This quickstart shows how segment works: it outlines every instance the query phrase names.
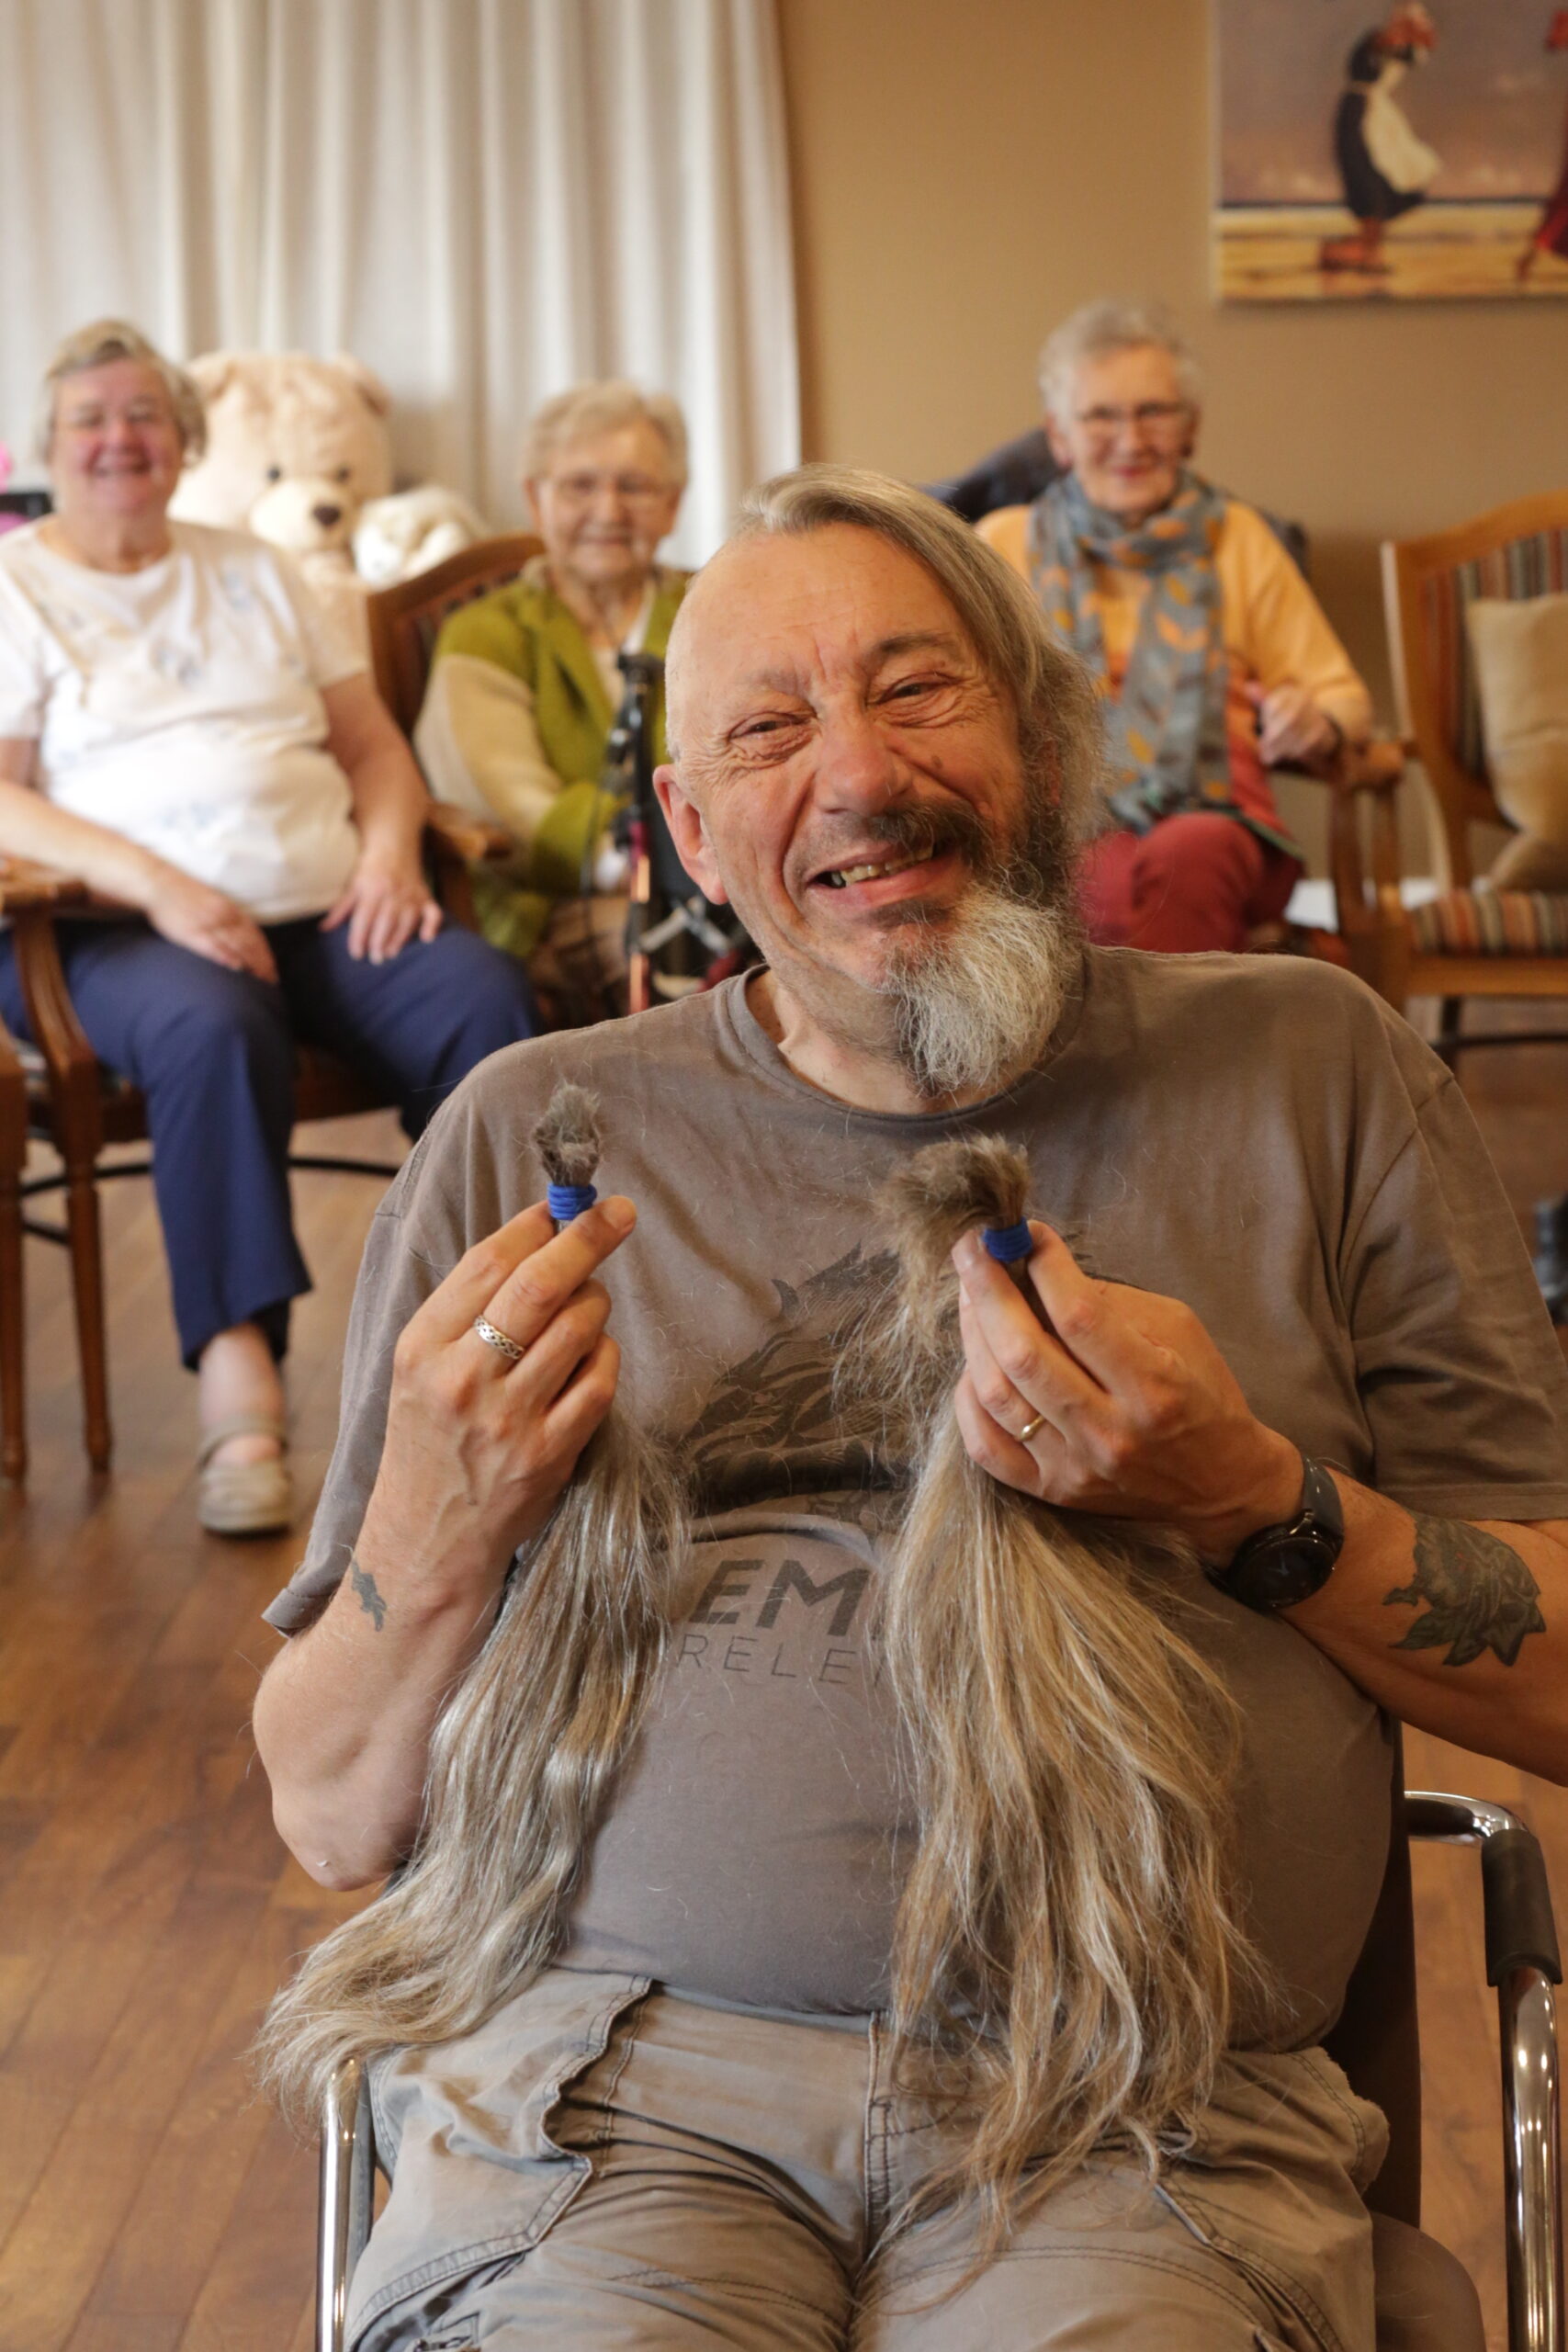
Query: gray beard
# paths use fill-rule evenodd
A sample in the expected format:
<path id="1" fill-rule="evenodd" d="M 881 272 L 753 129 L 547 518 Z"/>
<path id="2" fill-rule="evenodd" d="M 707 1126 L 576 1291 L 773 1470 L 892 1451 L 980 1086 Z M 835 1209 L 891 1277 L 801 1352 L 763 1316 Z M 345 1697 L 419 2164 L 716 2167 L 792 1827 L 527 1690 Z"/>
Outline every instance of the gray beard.
<path id="1" fill-rule="evenodd" d="M 890 949 L 881 989 L 892 1014 L 892 1049 L 900 1066 L 922 1098 L 992 1095 L 1035 1061 L 1055 1032 L 1081 962 L 1081 933 L 1070 887 L 1021 891 L 1006 879 L 976 879 L 953 922 L 940 932 L 900 938 Z"/>

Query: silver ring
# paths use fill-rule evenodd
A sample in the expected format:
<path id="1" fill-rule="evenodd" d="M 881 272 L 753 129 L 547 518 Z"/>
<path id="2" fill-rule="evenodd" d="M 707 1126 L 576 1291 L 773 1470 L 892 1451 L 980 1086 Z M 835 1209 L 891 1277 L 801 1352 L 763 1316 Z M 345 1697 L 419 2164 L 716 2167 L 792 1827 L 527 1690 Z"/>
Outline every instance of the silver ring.
<path id="1" fill-rule="evenodd" d="M 523 1360 L 525 1351 L 524 1347 L 481 1315 L 474 1319 L 473 1329 L 484 1342 L 498 1352 L 512 1365 Z"/>
<path id="2" fill-rule="evenodd" d="M 1046 1416 L 1043 1414 L 1037 1414 L 1030 1419 L 1018 1433 L 1018 1442 L 1027 1443 L 1045 1423 Z"/>

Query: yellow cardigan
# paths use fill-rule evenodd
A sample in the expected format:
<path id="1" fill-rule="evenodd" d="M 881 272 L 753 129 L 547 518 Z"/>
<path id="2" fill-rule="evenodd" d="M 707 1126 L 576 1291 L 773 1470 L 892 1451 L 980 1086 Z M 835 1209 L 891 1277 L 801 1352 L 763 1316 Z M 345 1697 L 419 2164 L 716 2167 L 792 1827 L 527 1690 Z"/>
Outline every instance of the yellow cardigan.
<path id="1" fill-rule="evenodd" d="M 1349 736 L 1364 735 L 1371 720 L 1368 693 L 1298 567 L 1259 514 L 1238 500 L 1230 499 L 1215 551 L 1222 597 L 1222 625 L 1232 673 L 1226 729 L 1235 741 L 1252 742 L 1255 715 L 1243 689 L 1255 682 L 1267 690 L 1286 683 L 1299 684 Z M 1126 667 L 1148 582 L 1145 575 L 1096 567 L 1099 616 L 1114 692 Z M 1021 505 L 995 510 L 976 526 L 979 535 L 1027 580 L 1026 541 L 1029 507 Z"/>

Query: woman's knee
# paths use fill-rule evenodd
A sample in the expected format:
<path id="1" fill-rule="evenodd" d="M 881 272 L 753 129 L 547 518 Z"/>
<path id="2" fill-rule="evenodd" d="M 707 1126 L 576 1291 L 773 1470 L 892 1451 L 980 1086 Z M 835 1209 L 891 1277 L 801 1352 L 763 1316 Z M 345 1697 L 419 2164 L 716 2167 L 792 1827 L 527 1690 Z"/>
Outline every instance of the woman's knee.
<path id="1" fill-rule="evenodd" d="M 475 1049 L 476 1058 L 536 1035 L 539 1024 L 529 979 L 523 964 L 474 933 L 455 927 L 443 931 L 425 951 L 430 958 L 430 1002 L 444 1011 L 453 1028 Z"/>
<path id="2" fill-rule="evenodd" d="M 1246 894 L 1255 883 L 1262 866 L 1263 852 L 1258 839 L 1235 818 L 1207 811 L 1190 811 L 1166 818 L 1140 843 L 1139 865 L 1145 873 L 1178 880 L 1201 876 L 1204 880 L 1222 881 Z"/>
<path id="3" fill-rule="evenodd" d="M 203 1087 L 216 1079 L 228 1085 L 237 1077 L 273 1085 L 291 1084 L 296 1048 L 279 991 L 252 976 L 212 965 L 193 973 L 180 973 L 131 1017 L 130 1036 L 138 1080 L 147 1086 Z"/>

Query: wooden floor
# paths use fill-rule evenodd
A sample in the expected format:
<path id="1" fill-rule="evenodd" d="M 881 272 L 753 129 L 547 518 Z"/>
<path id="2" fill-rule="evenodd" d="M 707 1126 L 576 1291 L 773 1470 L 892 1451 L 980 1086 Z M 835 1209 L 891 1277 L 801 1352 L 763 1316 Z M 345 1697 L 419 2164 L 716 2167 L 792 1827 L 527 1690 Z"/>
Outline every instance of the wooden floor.
<path id="1" fill-rule="evenodd" d="M 276 1842 L 247 1727 L 249 1698 L 276 1642 L 257 1614 L 298 1556 L 299 1536 L 241 1545 L 202 1536 L 193 1520 L 192 1383 L 175 1368 L 163 1261 L 145 1184 L 107 1187 L 117 1455 L 112 1477 L 95 1484 L 81 1457 L 68 1301 L 61 1252 L 28 1245 L 32 1467 L 26 1492 L 0 1488 L 0 2352 L 304 2352 L 309 2343 L 314 2156 L 295 2149 L 251 2092 L 240 2059 L 263 2004 L 298 1951 L 351 1906 L 315 1889 Z M 1495 2352 L 1503 2352 L 1495 2022 L 1483 1972 L 1476 1858 L 1466 1850 L 1429 1850 L 1417 1856 L 1427 2090 L 1427 2224 L 1466 2259 L 1483 2287 Z M 301 1233 L 320 1289 L 298 1310 L 292 1374 L 298 1467 L 310 1500 L 331 1448 L 346 1299 L 378 1187 L 361 1179 L 305 1175 L 295 1182 Z M 1466 1084 L 1517 1204 L 1568 1185 L 1568 1054 L 1554 1047 L 1474 1057 Z M 1568 1910 L 1568 1794 L 1416 1737 L 1409 1743 L 1410 1781 L 1516 1802 L 1546 1839 L 1562 1905 Z M 340 1143 L 385 1153 L 390 1123 L 363 1120 L 343 1129 Z"/>

